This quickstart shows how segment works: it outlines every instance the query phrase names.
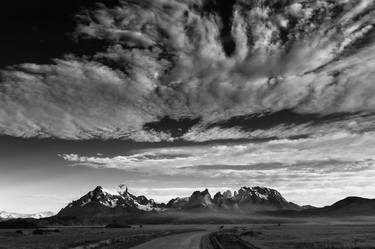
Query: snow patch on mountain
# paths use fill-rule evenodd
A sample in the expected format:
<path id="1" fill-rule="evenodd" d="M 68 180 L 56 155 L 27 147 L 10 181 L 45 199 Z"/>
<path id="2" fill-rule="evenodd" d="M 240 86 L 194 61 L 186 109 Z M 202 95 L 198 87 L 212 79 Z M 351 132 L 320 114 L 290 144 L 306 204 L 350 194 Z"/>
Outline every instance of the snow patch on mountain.
<path id="1" fill-rule="evenodd" d="M 56 214 L 52 213 L 54 212 L 48 212 L 50 211 L 45 212 L 41 212 L 32 214 L 25 214 L 9 212 L 4 211 L 0 211 L 0 220 L 5 220 L 23 218 L 31 218 L 38 219 L 50 217 Z"/>
<path id="2" fill-rule="evenodd" d="M 125 212 L 129 213 L 136 212 L 141 212 L 162 211 L 164 207 L 160 204 L 155 203 L 153 199 L 148 199 L 144 196 L 136 196 L 130 193 L 125 185 L 121 185 L 115 189 L 109 189 L 99 186 L 94 189 L 83 196 L 79 199 L 72 202 L 65 208 L 60 211 L 59 215 L 70 215 L 80 213 L 84 213 L 88 210 L 93 210 L 97 209 L 100 210 L 104 208 L 109 212 L 117 212 L 121 210 L 120 212 Z"/>

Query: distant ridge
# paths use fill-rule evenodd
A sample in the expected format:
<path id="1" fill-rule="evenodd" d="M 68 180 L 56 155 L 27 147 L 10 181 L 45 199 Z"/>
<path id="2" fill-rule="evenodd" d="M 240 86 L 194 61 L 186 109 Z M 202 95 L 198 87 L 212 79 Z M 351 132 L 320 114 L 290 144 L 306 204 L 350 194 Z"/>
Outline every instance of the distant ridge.
<path id="1" fill-rule="evenodd" d="M 375 199 L 370 199 L 358 197 L 348 197 L 337 202 L 330 206 L 326 206 L 321 208 L 302 210 L 300 214 L 306 214 L 321 215 L 334 216 L 357 215 L 364 215 L 362 216 L 371 215 L 375 215 Z"/>
<path id="2" fill-rule="evenodd" d="M 312 207 L 310 208 L 305 208 L 301 210 L 279 210 L 271 212 L 262 212 L 265 214 L 280 216 L 295 217 L 311 216 L 312 217 L 334 217 L 357 216 L 375 216 L 375 199 L 371 199 L 358 197 L 347 197 L 331 205 L 319 208 Z"/>
<path id="3" fill-rule="evenodd" d="M 11 213 L 13 212 L 0 211 L 0 220 L 6 220 L 24 218 L 28 218 L 39 219 L 54 216 L 55 214 L 56 213 L 50 212 L 42 212 L 31 214 Z"/>

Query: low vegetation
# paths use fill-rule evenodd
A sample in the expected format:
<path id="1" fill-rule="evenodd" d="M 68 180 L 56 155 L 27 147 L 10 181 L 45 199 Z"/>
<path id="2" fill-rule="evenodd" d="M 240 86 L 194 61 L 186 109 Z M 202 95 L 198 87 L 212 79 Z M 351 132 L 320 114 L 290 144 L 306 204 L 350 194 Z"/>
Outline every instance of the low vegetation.
<path id="1" fill-rule="evenodd" d="M 58 229 L 53 228 L 45 229 L 4 229 L 0 230 L 0 249 L 59 249 L 78 249 L 93 248 L 108 249 L 119 248 L 126 249 L 136 245 L 158 237 L 165 236 L 178 233 L 194 231 L 200 230 L 192 226 L 133 226 L 130 228 L 114 228 L 110 229 L 103 227 L 62 227 Z"/>
<path id="2" fill-rule="evenodd" d="M 330 220 L 325 219 L 305 221 L 306 223 L 276 223 L 261 224 L 257 223 L 247 224 L 226 224 L 172 225 L 133 225 L 129 228 L 114 228 L 109 229 L 104 227 L 69 227 L 26 229 L 0 229 L 0 249 L 50 249 L 54 248 L 69 249 L 76 249 L 93 248 L 108 249 L 119 248 L 126 249 L 155 238 L 183 232 L 198 231 L 202 228 L 212 232 L 210 239 L 217 243 L 220 249 L 246 249 L 250 248 L 265 249 L 375 249 L 375 222 L 365 222 L 365 220 Z"/>
<path id="3" fill-rule="evenodd" d="M 255 226 L 246 232 L 239 230 L 236 233 L 241 235 L 241 239 L 248 241 L 259 248 L 276 249 L 375 249 L 375 225 L 363 224 L 347 224 L 297 224 L 293 225 L 289 224 L 284 224 L 280 226 L 276 225 Z"/>

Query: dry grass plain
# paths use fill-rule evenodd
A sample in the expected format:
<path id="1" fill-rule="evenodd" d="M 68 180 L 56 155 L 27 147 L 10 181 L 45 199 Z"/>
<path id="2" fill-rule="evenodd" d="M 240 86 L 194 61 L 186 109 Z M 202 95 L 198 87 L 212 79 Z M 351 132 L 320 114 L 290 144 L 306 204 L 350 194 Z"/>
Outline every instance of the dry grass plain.
<path id="1" fill-rule="evenodd" d="M 179 225 L 144 225 L 143 227 L 135 226 L 127 229 L 121 228 L 109 229 L 98 227 L 68 227 L 50 228 L 53 230 L 46 234 L 33 234 L 34 229 L 23 229 L 21 234 L 16 229 L 8 230 L 0 230 L 0 249 L 84 249 L 88 248 L 103 249 L 126 249 L 151 239 L 172 234 L 177 233 L 199 230 L 206 230 L 214 232 L 220 230 L 227 230 L 234 233 L 242 239 L 249 242 L 258 248 L 263 249 L 375 249 L 375 220 L 366 218 L 361 219 L 345 220 L 305 220 L 304 223 L 289 223 L 261 224 L 257 223 L 236 225 L 235 224 L 221 225 L 205 224 Z M 54 232 L 53 229 L 58 229 L 58 232 Z M 165 248 L 168 249 L 177 249 L 175 248 Z"/>
<path id="2" fill-rule="evenodd" d="M 98 248 L 102 249 L 109 248 L 113 249 L 116 248 L 126 249 L 149 240 L 159 237 L 177 233 L 199 230 L 199 228 L 190 225 L 178 226 L 169 226 L 165 225 L 159 226 L 146 226 L 141 227 L 135 225 L 131 228 L 120 228 L 110 229 L 98 227 L 65 227 L 42 229 L 51 231 L 43 234 L 35 234 L 36 229 L 0 229 L 0 249 L 75 249 Z"/>
<path id="3" fill-rule="evenodd" d="M 262 249 L 375 249 L 375 224 L 351 222 L 337 223 L 324 223 L 290 224 L 261 225 L 257 225 L 252 227 L 247 227 L 246 230 L 251 232 L 245 232 L 241 239 L 245 240 Z"/>

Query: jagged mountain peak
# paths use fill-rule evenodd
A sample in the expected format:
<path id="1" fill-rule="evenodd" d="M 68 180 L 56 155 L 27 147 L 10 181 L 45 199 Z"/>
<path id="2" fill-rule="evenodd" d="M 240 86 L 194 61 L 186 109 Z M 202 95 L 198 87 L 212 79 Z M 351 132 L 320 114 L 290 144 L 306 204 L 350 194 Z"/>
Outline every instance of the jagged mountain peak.
<path id="1" fill-rule="evenodd" d="M 207 187 L 205 190 L 201 192 L 199 191 L 194 192 L 190 198 L 189 203 L 190 201 L 190 207 L 193 208 L 197 208 L 195 207 L 202 208 L 200 207 L 207 208 L 212 207 L 213 205 L 211 195 L 208 190 Z"/>
<path id="2" fill-rule="evenodd" d="M 217 206 L 224 209 L 236 209 L 249 210 L 265 208 L 268 209 L 287 209 L 298 210 L 302 208 L 299 206 L 284 199 L 280 193 L 277 190 L 265 187 L 256 186 L 252 187 L 243 186 L 238 191 L 234 191 L 234 195 L 230 190 L 228 190 L 222 193 L 220 192 L 216 193 L 213 199 L 213 203 Z"/>
<path id="3" fill-rule="evenodd" d="M 234 191 L 232 195 L 231 190 L 227 190 L 223 192 L 224 193 L 219 192 L 214 195 L 217 197 L 221 197 L 225 199 L 229 199 L 238 197 L 246 195 L 251 195 L 249 196 L 255 195 L 263 199 L 268 199 L 270 196 L 282 198 L 284 200 L 285 200 L 282 196 L 277 190 L 265 187 L 255 186 L 256 187 L 251 187 L 243 186 L 245 187 L 241 187 L 238 191 Z"/>
<path id="4" fill-rule="evenodd" d="M 180 198 L 179 197 L 172 200 L 168 202 L 167 207 L 170 208 L 179 210 L 184 209 L 190 209 L 190 210 L 194 209 L 209 208 L 213 208 L 214 206 L 211 195 L 208 189 L 207 188 L 203 191 L 194 191 L 190 197 Z"/>
<path id="5" fill-rule="evenodd" d="M 190 198 L 198 197 L 202 197 L 208 195 L 210 195 L 209 191 L 207 188 L 203 191 L 197 191 L 193 192 L 193 193 Z"/>
<path id="6" fill-rule="evenodd" d="M 248 194 L 251 195 L 255 195 L 260 198 L 264 199 L 268 199 L 271 197 L 276 198 L 280 198 L 280 199 L 285 201 L 285 200 L 277 190 L 265 187 L 256 186 L 254 187 L 245 187 L 247 186 L 240 188 L 236 196 Z"/>

